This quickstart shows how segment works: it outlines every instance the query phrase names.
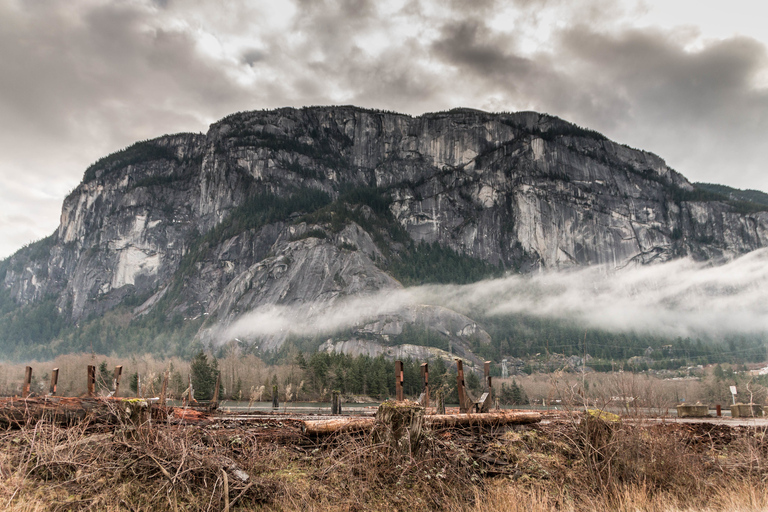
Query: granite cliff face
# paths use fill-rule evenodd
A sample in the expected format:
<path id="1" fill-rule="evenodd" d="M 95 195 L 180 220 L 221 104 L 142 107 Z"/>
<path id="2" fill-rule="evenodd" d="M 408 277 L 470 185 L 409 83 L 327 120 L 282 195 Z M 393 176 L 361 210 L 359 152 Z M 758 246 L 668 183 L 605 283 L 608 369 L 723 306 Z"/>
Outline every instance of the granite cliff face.
<path id="1" fill-rule="evenodd" d="M 207 134 L 179 134 L 142 142 L 102 159 L 87 170 L 83 181 L 64 201 L 59 229 L 50 237 L 19 251 L 0 266 L 3 291 L 21 306 L 54 300 L 58 313 L 69 322 L 82 322 L 120 306 L 137 318 L 159 308 L 187 319 L 210 318 L 200 335 L 211 337 L 211 324 L 227 325 L 249 310 L 268 305 L 309 305 L 318 312 L 344 298 L 402 286 L 388 271 L 413 241 L 432 243 L 512 271 L 605 264 L 615 267 L 656 262 L 688 255 L 701 259 L 723 260 L 767 245 L 768 214 L 704 196 L 658 156 L 611 142 L 601 135 L 550 116 L 530 112 L 498 114 L 462 109 L 416 117 L 347 107 L 320 107 L 237 113 L 212 125 Z M 487 334 L 470 319 L 453 311 L 434 308 L 425 312 L 403 311 L 363 321 L 348 333 L 346 341 L 387 340 L 412 322 L 441 333 L 457 347 L 487 342 Z M 277 349 L 286 337 L 275 335 L 264 341 L 264 349 Z M 380 202 L 366 205 L 374 190 Z"/>

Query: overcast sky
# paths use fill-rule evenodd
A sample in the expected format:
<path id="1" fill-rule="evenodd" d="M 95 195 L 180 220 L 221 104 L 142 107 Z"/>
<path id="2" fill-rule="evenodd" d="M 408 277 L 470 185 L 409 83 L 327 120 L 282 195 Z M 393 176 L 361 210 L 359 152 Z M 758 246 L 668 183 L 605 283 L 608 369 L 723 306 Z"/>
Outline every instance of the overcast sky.
<path id="1" fill-rule="evenodd" d="M 181 131 L 206 131 L 209 124 L 234 111 L 290 106 L 349 104 L 417 114 L 463 106 L 492 111 L 537 110 L 601 131 L 612 139 L 659 154 L 690 179 L 768 191 L 768 34 L 762 2 L 751 0 L 712 1 L 706 0 L 472 0 L 434 1 L 194 0 L 0 0 L 0 258 L 8 255 L 26 243 L 50 234 L 57 227 L 62 200 L 79 182 L 88 164 L 138 140 Z"/>

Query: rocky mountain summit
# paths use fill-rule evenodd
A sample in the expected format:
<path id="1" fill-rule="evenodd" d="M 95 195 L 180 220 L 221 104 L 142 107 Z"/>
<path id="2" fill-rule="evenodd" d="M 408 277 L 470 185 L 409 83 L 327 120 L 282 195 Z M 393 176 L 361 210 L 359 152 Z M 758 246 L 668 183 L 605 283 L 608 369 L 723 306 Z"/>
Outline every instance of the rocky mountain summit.
<path id="1" fill-rule="evenodd" d="M 48 346 L 52 352 L 75 349 L 73 334 L 108 314 L 116 325 L 128 326 L 154 315 L 170 330 L 188 326 L 199 340 L 221 341 L 219 332 L 249 311 L 276 305 L 296 307 L 310 319 L 342 300 L 419 282 L 464 282 L 495 274 L 600 264 L 614 268 L 687 256 L 719 262 L 768 244 L 768 213 L 764 205 L 741 201 L 694 186 L 655 155 L 612 142 L 600 134 L 547 115 L 530 112 L 494 114 L 466 109 L 412 116 L 350 107 L 314 107 L 236 113 L 212 125 L 206 134 L 177 134 L 140 142 L 96 162 L 86 170 L 83 181 L 64 201 L 59 229 L 49 237 L 26 247 L 1 263 L 0 340 L 11 354 L 30 343 Z M 323 345 L 356 348 L 391 346 L 410 324 L 445 338 L 452 352 L 474 357 L 470 348 L 489 343 L 491 338 L 475 320 L 452 310 L 425 305 L 361 320 Z M 100 338 L 105 350 L 162 350 L 162 329 L 154 332 L 155 344 L 137 340 L 119 349 L 120 339 Z M 253 335 L 261 350 L 277 350 L 290 334 Z M 32 334 L 16 324 L 37 314 L 56 319 Z"/>

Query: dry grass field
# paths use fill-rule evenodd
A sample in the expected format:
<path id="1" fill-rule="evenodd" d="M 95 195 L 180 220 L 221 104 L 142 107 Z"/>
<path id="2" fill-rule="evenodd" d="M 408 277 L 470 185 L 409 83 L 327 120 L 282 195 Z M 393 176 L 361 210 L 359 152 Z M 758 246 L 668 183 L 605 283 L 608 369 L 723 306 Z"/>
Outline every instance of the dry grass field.
<path id="1" fill-rule="evenodd" d="M 157 422 L 140 426 L 83 424 L 62 429 L 42 422 L 0 432 L 0 509 L 14 511 L 65 510 L 149 511 L 214 510 L 336 510 L 563 511 L 610 510 L 631 511 L 768 510 L 768 440 L 764 429 L 706 424 L 649 424 L 606 420 L 574 414 L 540 424 L 491 429 L 439 430 L 427 431 L 419 446 L 406 452 L 398 451 L 366 434 L 348 434 L 312 439 L 291 424 L 251 423 L 247 426 L 223 423 L 201 426 Z"/>

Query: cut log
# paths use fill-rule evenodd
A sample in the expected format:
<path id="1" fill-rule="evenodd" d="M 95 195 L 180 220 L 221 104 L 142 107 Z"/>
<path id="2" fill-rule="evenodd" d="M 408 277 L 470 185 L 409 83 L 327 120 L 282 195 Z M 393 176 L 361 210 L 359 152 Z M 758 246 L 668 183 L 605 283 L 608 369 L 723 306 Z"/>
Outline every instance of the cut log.
<path id="1" fill-rule="evenodd" d="M 423 423 L 425 428 L 440 428 L 463 427 L 472 425 L 487 426 L 494 426 L 537 423 L 542 419 L 541 413 L 532 411 L 499 411 L 480 414 L 457 414 L 427 415 L 423 416 Z M 376 423 L 376 418 L 367 417 L 363 418 L 339 418 L 327 420 L 303 420 L 302 425 L 303 431 L 309 435 L 326 435 L 335 433 L 372 430 Z"/>
<path id="2" fill-rule="evenodd" d="M 437 428 L 460 427 L 473 425 L 488 426 L 493 426 L 536 423 L 540 421 L 542 417 L 541 413 L 532 411 L 500 411 L 478 414 L 459 414 L 455 415 L 447 414 L 425 416 L 424 423 L 427 428 Z"/>
<path id="3" fill-rule="evenodd" d="M 366 417 L 362 418 L 339 418 L 327 420 L 307 420 L 303 421 L 303 430 L 305 434 L 312 435 L 324 435 L 342 432 L 367 431 L 372 429 L 376 421 L 374 417 Z"/>

